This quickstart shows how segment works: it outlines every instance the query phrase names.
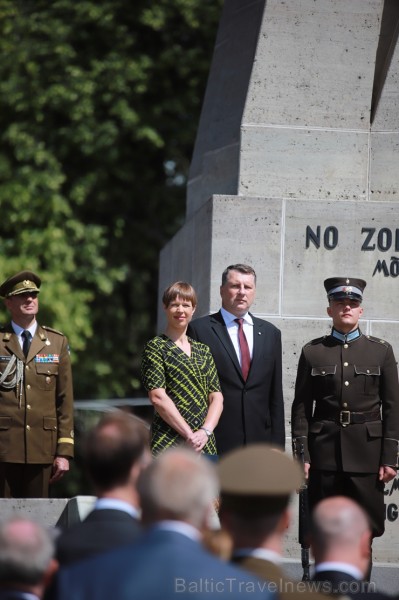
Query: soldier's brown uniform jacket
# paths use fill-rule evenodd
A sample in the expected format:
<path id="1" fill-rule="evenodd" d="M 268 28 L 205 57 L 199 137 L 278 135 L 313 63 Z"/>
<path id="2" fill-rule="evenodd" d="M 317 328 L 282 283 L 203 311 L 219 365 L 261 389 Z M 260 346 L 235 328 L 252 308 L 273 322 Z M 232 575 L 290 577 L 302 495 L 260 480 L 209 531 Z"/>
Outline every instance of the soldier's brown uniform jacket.
<path id="1" fill-rule="evenodd" d="M 341 341 L 330 335 L 312 341 L 303 347 L 298 367 L 294 402 L 292 408 L 292 436 L 295 450 L 301 441 L 304 445 L 304 458 L 316 469 L 357 473 L 377 473 L 380 465 L 397 467 L 399 430 L 399 390 L 397 366 L 392 348 L 387 342 L 374 337 L 362 335 L 351 341 Z"/>
<path id="2" fill-rule="evenodd" d="M 283 571 L 281 567 L 268 560 L 249 555 L 250 556 L 243 556 L 233 557 L 232 562 L 238 565 L 245 570 L 253 573 L 263 580 L 265 580 L 272 584 L 272 589 L 277 591 L 279 600 L 310 600 L 327 600 L 326 595 L 313 590 L 311 586 L 310 582 L 295 581 L 288 578 Z M 322 592 L 322 586 L 319 586 Z M 348 600 L 350 598 L 344 597 Z"/>
<path id="3" fill-rule="evenodd" d="M 0 386 L 0 462 L 15 463 L 52 464 L 55 456 L 73 457 L 73 398 L 72 375 L 67 338 L 58 331 L 38 325 L 29 350 L 28 357 L 24 357 L 18 338 L 10 325 L 0 329 L 0 379 L 11 360 L 15 360 L 15 368 L 22 373 L 22 379 L 9 389 L 6 387 L 17 373 L 13 372 L 4 379 L 4 384 Z"/>

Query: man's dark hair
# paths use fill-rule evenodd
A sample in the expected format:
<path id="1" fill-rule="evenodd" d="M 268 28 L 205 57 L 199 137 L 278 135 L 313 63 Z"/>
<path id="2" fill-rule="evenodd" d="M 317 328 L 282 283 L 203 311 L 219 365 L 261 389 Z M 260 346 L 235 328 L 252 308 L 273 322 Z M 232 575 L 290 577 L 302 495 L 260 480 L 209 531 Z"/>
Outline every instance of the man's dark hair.
<path id="1" fill-rule="evenodd" d="M 130 472 L 134 464 L 142 458 L 146 449 L 149 448 L 149 433 L 148 426 L 138 418 L 128 413 L 118 410 L 106 414 L 88 434 L 84 446 L 84 460 L 87 471 L 94 485 L 98 490 L 107 491 L 119 485 L 124 485 L 128 480 Z"/>
<path id="2" fill-rule="evenodd" d="M 231 265 L 226 268 L 222 274 L 222 286 L 226 284 L 229 272 L 232 271 L 237 271 L 243 274 L 246 274 L 253 275 L 256 286 L 256 275 L 255 271 L 251 266 L 238 263 L 240 264 Z"/>

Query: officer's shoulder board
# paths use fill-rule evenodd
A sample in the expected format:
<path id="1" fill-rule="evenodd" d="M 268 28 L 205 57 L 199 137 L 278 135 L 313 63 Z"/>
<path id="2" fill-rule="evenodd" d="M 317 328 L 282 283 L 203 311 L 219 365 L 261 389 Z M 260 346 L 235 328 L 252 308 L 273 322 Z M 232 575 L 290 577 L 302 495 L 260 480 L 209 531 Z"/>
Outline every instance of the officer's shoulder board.
<path id="1" fill-rule="evenodd" d="M 64 337 L 64 334 L 58 330 L 52 328 L 44 325 L 42 325 L 42 328 L 47 331 L 57 334 Z"/>
<path id="2" fill-rule="evenodd" d="M 386 347 L 390 346 L 388 345 L 390 344 L 386 341 L 380 338 L 369 335 L 366 335 L 366 338 L 372 342 L 384 345 Z"/>
<path id="3" fill-rule="evenodd" d="M 312 340 L 305 344 L 304 348 L 311 346 L 317 345 L 321 343 L 325 340 L 327 336 L 323 336 Z"/>

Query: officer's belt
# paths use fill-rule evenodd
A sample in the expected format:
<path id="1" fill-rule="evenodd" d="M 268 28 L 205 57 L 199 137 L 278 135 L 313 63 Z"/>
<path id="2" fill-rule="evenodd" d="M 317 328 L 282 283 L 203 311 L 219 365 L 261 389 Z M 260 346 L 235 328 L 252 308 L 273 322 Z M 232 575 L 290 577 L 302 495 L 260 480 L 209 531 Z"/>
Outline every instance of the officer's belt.
<path id="1" fill-rule="evenodd" d="M 351 424 L 360 424 L 372 421 L 381 421 L 381 416 L 380 411 L 376 410 L 368 412 L 355 412 L 346 410 L 330 412 L 316 409 L 314 416 L 313 414 L 313 419 L 320 420 L 326 420 L 333 421 L 344 426 Z"/>

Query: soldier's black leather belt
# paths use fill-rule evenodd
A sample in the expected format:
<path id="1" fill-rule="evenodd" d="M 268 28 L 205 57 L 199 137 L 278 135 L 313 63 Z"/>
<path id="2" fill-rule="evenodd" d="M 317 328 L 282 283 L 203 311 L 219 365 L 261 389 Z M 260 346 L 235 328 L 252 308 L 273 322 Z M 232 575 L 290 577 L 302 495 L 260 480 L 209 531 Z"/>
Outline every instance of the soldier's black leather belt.
<path id="1" fill-rule="evenodd" d="M 381 420 L 381 415 L 379 410 L 376 410 L 368 412 L 358 412 L 342 410 L 342 411 L 333 412 L 317 411 L 317 409 L 312 419 L 321 420 L 328 420 L 333 421 L 343 426 L 346 426 L 352 424 L 360 424 L 372 421 L 377 421 Z"/>

